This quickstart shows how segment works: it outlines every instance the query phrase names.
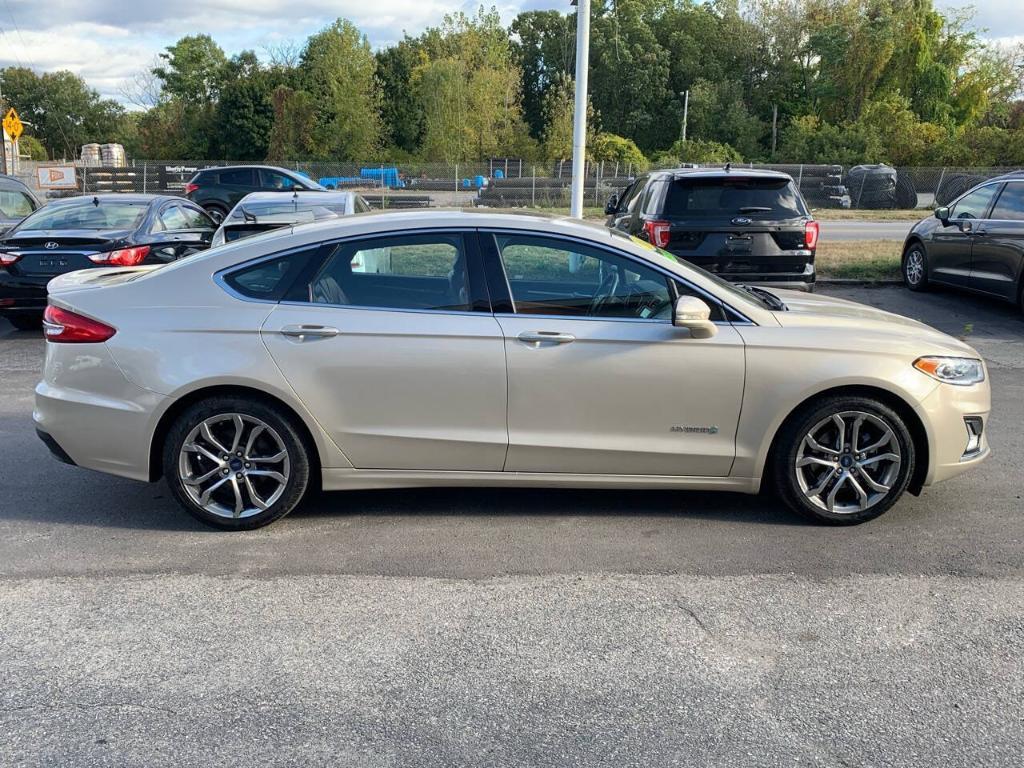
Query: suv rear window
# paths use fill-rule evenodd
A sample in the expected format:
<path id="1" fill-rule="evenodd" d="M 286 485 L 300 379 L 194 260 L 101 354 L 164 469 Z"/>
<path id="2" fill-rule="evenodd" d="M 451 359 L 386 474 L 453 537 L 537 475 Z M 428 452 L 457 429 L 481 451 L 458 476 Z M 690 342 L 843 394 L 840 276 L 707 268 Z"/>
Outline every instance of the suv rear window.
<path id="1" fill-rule="evenodd" d="M 712 218 L 744 215 L 754 219 L 788 219 L 807 215 L 807 210 L 792 181 L 787 179 L 759 178 L 736 176 L 723 178 L 675 179 L 670 183 L 667 193 L 662 214 L 669 218 Z"/>

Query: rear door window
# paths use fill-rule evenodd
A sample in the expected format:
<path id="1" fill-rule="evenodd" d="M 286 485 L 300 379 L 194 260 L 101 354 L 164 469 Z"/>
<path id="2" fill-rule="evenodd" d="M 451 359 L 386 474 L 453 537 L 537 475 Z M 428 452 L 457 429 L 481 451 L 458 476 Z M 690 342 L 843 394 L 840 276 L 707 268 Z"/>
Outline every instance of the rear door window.
<path id="1" fill-rule="evenodd" d="M 262 189 L 281 191 L 289 191 L 293 189 L 297 186 L 295 181 L 289 177 L 279 172 L 265 169 L 260 169 L 261 185 Z"/>
<path id="2" fill-rule="evenodd" d="M 1024 220 L 1024 182 L 1008 182 L 1005 187 L 992 211 L 991 218 L 995 220 Z"/>
<path id="3" fill-rule="evenodd" d="M 663 213 L 668 218 L 694 219 L 745 216 L 756 220 L 790 219 L 807 215 L 807 210 L 792 181 L 788 179 L 764 178 L 734 176 L 718 178 L 678 178 L 672 181 L 666 195 Z"/>
<path id="4" fill-rule="evenodd" d="M 314 303 L 344 306 L 392 309 L 470 311 L 467 254 L 463 236 L 457 232 L 372 238 L 339 244 L 323 268 L 310 284 L 308 300 Z"/>
<path id="5" fill-rule="evenodd" d="M 254 186 L 254 171 L 251 169 L 234 169 L 227 171 L 221 171 L 219 175 L 219 183 L 225 185 L 248 186 Z"/>

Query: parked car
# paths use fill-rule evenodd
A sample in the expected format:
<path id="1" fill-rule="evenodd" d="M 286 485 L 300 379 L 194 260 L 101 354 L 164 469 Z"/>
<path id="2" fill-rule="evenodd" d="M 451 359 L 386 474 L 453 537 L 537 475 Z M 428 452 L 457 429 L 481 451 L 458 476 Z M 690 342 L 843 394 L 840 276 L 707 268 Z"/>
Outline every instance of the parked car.
<path id="1" fill-rule="evenodd" d="M 33 213 L 0 237 L 0 316 L 6 317 L 19 330 L 39 328 L 47 300 L 47 283 L 57 275 L 84 269 L 110 266 L 129 267 L 146 264 L 163 264 L 207 248 L 217 227 L 200 207 L 179 197 L 149 195 L 101 194 L 55 200 Z"/>
<path id="2" fill-rule="evenodd" d="M 81 272 L 52 281 L 46 319 L 47 356 L 33 415 L 41 437 L 59 459 L 144 482 L 164 477 L 183 508 L 208 524 L 229 529 L 256 528 L 285 515 L 316 485 L 328 490 L 453 485 L 715 489 L 753 493 L 770 484 L 792 508 L 829 524 L 859 523 L 880 515 L 902 495 L 967 471 L 986 458 L 990 394 L 985 365 L 971 346 L 912 320 L 847 301 L 795 292 L 739 288 L 635 239 L 578 222 L 506 214 L 431 211 L 386 213 L 329 220 L 239 241 L 163 267 Z"/>
<path id="3" fill-rule="evenodd" d="M 218 224 L 238 202 L 249 193 L 260 191 L 270 192 L 321 191 L 326 189 L 304 174 L 286 169 L 272 166 L 253 165 L 205 168 L 199 171 L 184 188 L 185 196 L 190 200 L 202 206 Z"/>
<path id="4" fill-rule="evenodd" d="M 255 192 L 245 196 L 224 219 L 213 238 L 212 245 L 216 246 L 242 238 L 283 227 L 371 211 L 370 207 L 360 195 L 352 192 L 315 191 L 307 192 L 295 191 L 291 196 L 283 196 L 278 193 Z"/>
<path id="5" fill-rule="evenodd" d="M 965 289 L 1017 303 L 1024 312 L 1024 171 L 1017 171 L 981 183 L 954 200 L 950 205 L 937 208 L 933 216 L 921 220 L 909 232 L 903 249 L 902 270 L 905 285 L 912 290 L 924 290 L 934 283 Z"/>
<path id="6" fill-rule="evenodd" d="M 31 189 L 21 181 L 13 177 L 5 175 L 0 175 L 0 234 L 6 231 L 30 214 L 39 208 L 42 204 Z"/>
<path id="7" fill-rule="evenodd" d="M 814 221 L 792 177 L 779 171 L 727 168 L 723 169 L 693 168 L 657 171 L 640 176 L 618 196 L 613 196 L 606 205 L 607 226 L 641 238 L 681 258 L 731 281 L 812 290 L 815 280 L 814 259 L 819 233 L 818 223 Z"/>

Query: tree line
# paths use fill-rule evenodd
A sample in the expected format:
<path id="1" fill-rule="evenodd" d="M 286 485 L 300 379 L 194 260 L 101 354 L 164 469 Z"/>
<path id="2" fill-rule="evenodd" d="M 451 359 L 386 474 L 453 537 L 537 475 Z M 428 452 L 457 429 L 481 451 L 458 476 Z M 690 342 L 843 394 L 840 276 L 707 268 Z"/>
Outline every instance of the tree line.
<path id="1" fill-rule="evenodd" d="M 1023 51 L 988 44 L 971 29 L 969 14 L 939 11 L 930 0 L 622 0 L 596 0 L 592 9 L 589 154 L 592 158 L 633 163 L 740 160 L 816 163 L 886 162 L 901 165 L 1024 165 Z M 14 67 L 0 71 L 3 94 L 33 126 L 30 133 L 51 157 L 73 157 L 83 142 L 121 141 L 133 157 L 157 159 L 421 161 L 461 162 L 501 156 L 548 162 L 571 157 L 576 21 L 574 13 L 525 10 L 504 27 L 495 8 L 446 16 L 441 24 L 376 51 L 352 23 L 341 18 L 298 45 L 228 56 L 208 34 L 183 36 L 125 88 L 123 102 L 102 98 L 71 72 L 38 73 Z M 688 104 L 685 142 L 682 138 L 684 104 Z"/>

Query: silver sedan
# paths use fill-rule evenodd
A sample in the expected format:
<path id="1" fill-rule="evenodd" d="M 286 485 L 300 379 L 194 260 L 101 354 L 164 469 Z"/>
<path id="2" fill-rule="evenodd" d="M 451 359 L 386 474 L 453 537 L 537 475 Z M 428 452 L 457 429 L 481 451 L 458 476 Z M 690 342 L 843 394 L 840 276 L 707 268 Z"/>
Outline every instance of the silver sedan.
<path id="1" fill-rule="evenodd" d="M 45 375 L 36 390 L 35 422 L 40 435 L 59 459 L 144 482 L 165 478 L 185 510 L 213 526 L 238 530 L 266 525 L 293 510 L 313 486 L 327 490 L 432 486 L 532 486 L 715 489 L 755 493 L 767 484 L 794 510 L 832 524 L 858 523 L 880 515 L 903 495 L 970 469 L 986 457 L 990 396 L 984 363 L 969 345 L 908 319 L 842 300 L 727 284 L 639 240 L 580 223 L 534 216 L 432 211 L 357 216 L 277 230 L 161 267 L 96 269 L 62 276 L 50 284 Z"/>

